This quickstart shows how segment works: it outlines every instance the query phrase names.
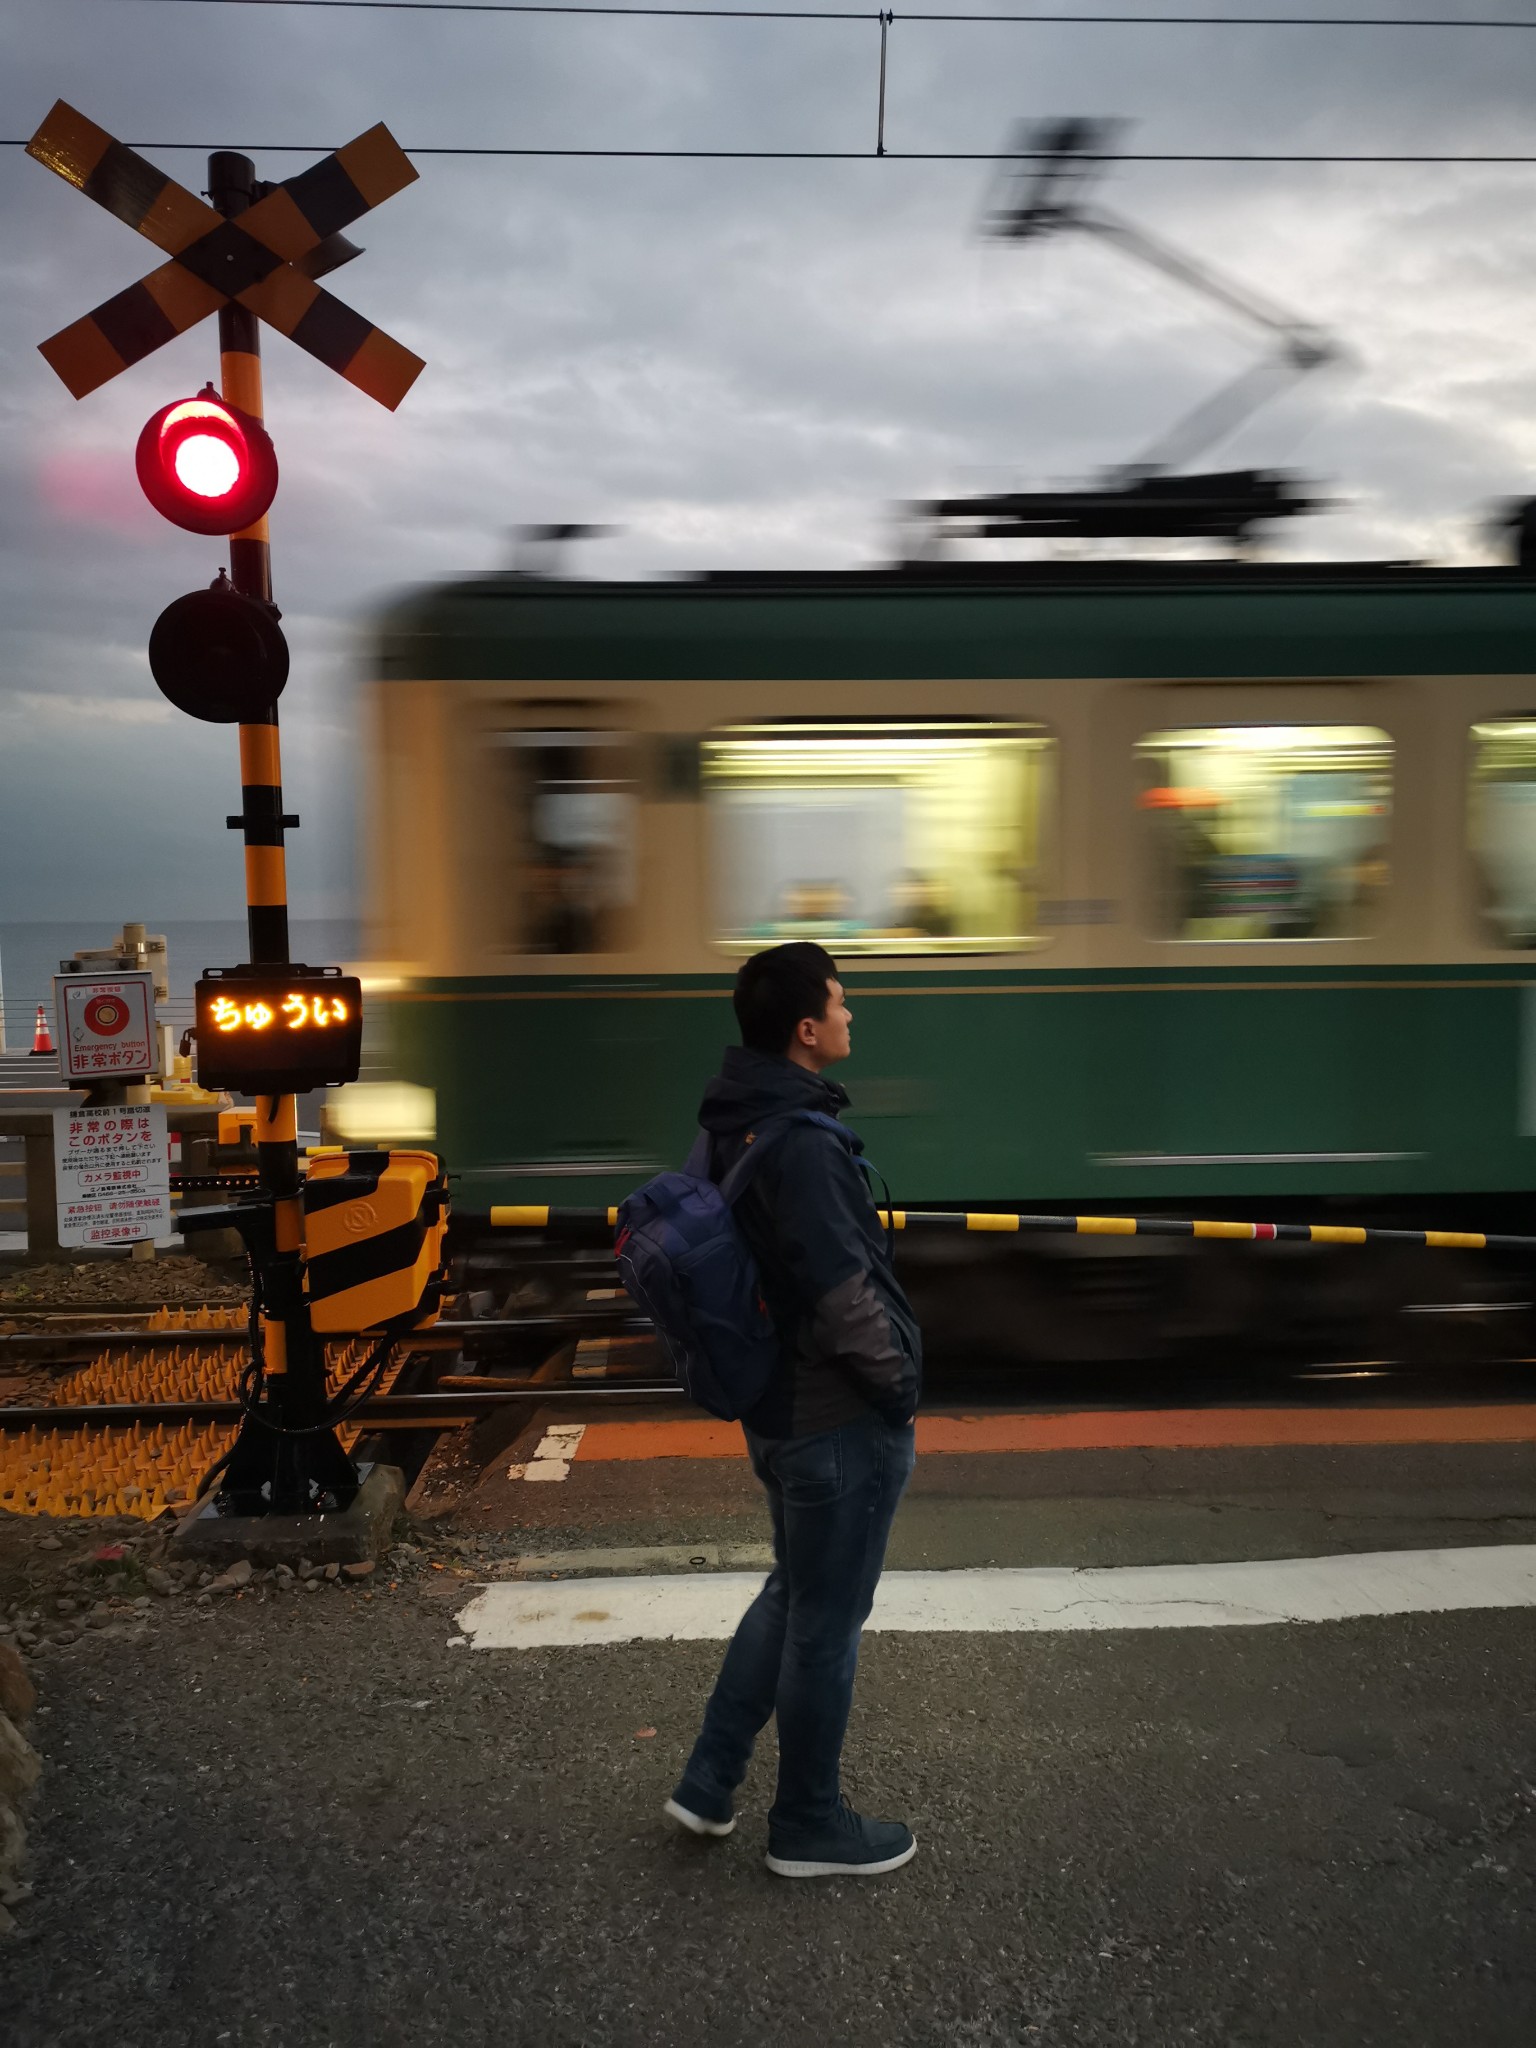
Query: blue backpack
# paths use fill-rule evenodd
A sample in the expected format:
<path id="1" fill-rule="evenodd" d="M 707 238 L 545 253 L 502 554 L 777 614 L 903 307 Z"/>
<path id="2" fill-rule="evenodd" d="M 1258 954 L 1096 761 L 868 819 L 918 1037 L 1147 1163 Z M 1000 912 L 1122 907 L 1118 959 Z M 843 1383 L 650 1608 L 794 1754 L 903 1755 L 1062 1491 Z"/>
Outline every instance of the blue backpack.
<path id="1" fill-rule="evenodd" d="M 740 1159 L 717 1184 L 708 1173 L 709 1137 L 702 1132 L 682 1170 L 663 1173 L 626 1198 L 619 1208 L 616 1248 L 622 1281 L 629 1295 L 656 1326 L 689 1397 L 714 1415 L 730 1421 L 751 1410 L 765 1393 L 779 1353 L 779 1341 L 764 1301 L 755 1261 L 731 1213 L 767 1150 L 797 1122 L 823 1126 L 852 1151 L 852 1136 L 830 1115 L 808 1110 L 788 1112 L 764 1120 Z"/>

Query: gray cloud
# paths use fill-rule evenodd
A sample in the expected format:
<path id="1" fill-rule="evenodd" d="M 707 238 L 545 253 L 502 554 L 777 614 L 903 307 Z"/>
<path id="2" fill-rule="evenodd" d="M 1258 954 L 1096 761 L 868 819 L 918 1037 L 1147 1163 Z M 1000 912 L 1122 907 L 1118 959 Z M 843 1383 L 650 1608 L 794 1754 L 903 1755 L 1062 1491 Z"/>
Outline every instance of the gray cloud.
<path id="1" fill-rule="evenodd" d="M 350 901 L 360 622 L 399 585 L 506 561 L 514 523 L 551 518 L 602 519 L 623 529 L 582 558 L 609 573 L 867 561 L 887 544 L 891 502 L 960 489 L 1073 478 L 1132 455 L 1256 350 L 1242 325 L 1097 246 L 979 247 L 974 232 L 990 172 L 977 165 L 472 161 L 422 157 L 421 180 L 354 231 L 369 252 L 334 289 L 428 359 L 428 371 L 392 418 L 275 336 L 267 344 L 268 411 L 284 469 L 273 529 L 275 578 L 295 661 L 283 709 L 288 796 L 306 819 L 291 862 L 296 909 L 316 915 Z M 233 735 L 164 712 L 144 661 L 149 624 L 166 601 L 210 579 L 224 550 L 164 526 L 137 494 L 130 451 L 145 416 L 216 368 L 211 322 L 77 406 L 35 353 L 36 342 L 152 266 L 151 247 L 14 151 L 0 160 L 0 337 L 8 372 L 0 398 L 0 916 L 120 914 L 119 887 L 164 918 L 231 914 L 239 904 Z M 875 25 L 565 20 L 160 7 L 149 0 L 14 9 L 0 129 L 26 135 L 60 94 L 126 140 L 333 145 L 383 118 L 403 142 L 863 149 L 873 141 Z M 1161 167 L 1118 172 L 1105 201 L 1342 335 L 1356 359 L 1267 410 L 1213 460 L 1295 464 L 1353 501 L 1276 543 L 1286 552 L 1477 559 L 1480 507 L 1536 478 L 1536 415 L 1527 341 L 1536 311 L 1536 225 L 1525 171 Z M 1536 36 L 930 26 L 898 19 L 892 35 L 887 135 L 897 149 L 992 149 L 1020 114 L 1122 112 L 1139 117 L 1131 148 L 1513 151 L 1529 147 Z M 164 165 L 196 188 L 202 159 L 164 153 Z M 260 168 L 282 176 L 304 159 L 272 155 Z"/>

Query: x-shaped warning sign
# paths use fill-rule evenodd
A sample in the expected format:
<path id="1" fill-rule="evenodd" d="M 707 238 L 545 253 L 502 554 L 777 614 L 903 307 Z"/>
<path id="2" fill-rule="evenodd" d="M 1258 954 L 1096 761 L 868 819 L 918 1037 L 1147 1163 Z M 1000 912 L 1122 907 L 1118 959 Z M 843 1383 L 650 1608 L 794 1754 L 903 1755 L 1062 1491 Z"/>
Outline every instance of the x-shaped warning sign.
<path id="1" fill-rule="evenodd" d="M 370 396 L 393 410 L 424 366 L 423 361 L 323 289 L 295 266 L 320 244 L 417 178 L 417 173 L 382 123 L 273 189 L 237 218 L 226 218 L 61 100 L 28 143 L 28 153 L 167 253 L 171 260 L 40 345 L 40 351 L 75 397 L 82 398 L 231 300 L 243 305 Z"/>

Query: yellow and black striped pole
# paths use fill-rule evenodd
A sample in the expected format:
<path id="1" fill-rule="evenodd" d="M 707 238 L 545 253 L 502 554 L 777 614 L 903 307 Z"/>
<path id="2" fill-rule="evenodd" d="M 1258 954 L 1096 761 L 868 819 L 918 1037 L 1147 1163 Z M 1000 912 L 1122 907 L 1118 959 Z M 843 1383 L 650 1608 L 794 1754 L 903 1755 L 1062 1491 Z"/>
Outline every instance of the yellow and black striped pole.
<path id="1" fill-rule="evenodd" d="M 249 1511 L 307 1512 L 328 1497 L 345 1507 L 357 1490 L 357 1473 L 334 1433 L 323 1425 L 327 1395 L 324 1348 L 313 1332 L 303 1280 L 303 1220 L 295 1096 L 257 1096 L 254 1135 L 262 1184 L 272 1203 L 273 1242 L 252 1253 L 259 1302 L 266 1413 L 244 1422 L 222 1485 L 233 1507 Z M 250 964 L 279 967 L 290 962 L 284 834 L 290 820 L 283 810 L 278 714 L 275 703 L 260 720 L 239 725 L 242 810 L 230 823 L 243 831 Z M 218 309 L 222 397 L 259 421 L 264 420 L 259 323 L 256 314 L 233 300 Z M 230 580 L 239 594 L 272 604 L 268 521 L 264 515 L 255 525 L 230 537 Z M 258 198 L 253 161 L 238 152 L 219 151 L 209 158 L 209 194 L 216 209 L 228 218 L 244 212 Z"/>

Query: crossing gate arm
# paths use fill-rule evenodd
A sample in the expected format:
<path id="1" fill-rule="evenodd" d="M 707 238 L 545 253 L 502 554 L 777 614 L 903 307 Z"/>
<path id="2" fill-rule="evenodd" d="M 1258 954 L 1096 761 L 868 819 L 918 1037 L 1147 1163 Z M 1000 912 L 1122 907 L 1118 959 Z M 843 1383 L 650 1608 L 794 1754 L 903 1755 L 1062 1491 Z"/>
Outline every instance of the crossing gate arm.
<path id="1" fill-rule="evenodd" d="M 878 1212 L 882 1225 L 901 1232 L 946 1229 L 976 1233 L 1172 1237 L 1249 1242 L 1305 1242 L 1336 1245 L 1400 1244 L 1435 1249 L 1536 1251 L 1536 1236 L 1486 1232 L 1378 1228 L 1349 1225 L 1033 1214 L 1029 1213 L 899 1210 Z M 490 1208 L 489 1221 L 492 1229 L 562 1230 L 616 1224 L 617 1208 L 540 1205 L 501 1205 Z"/>

